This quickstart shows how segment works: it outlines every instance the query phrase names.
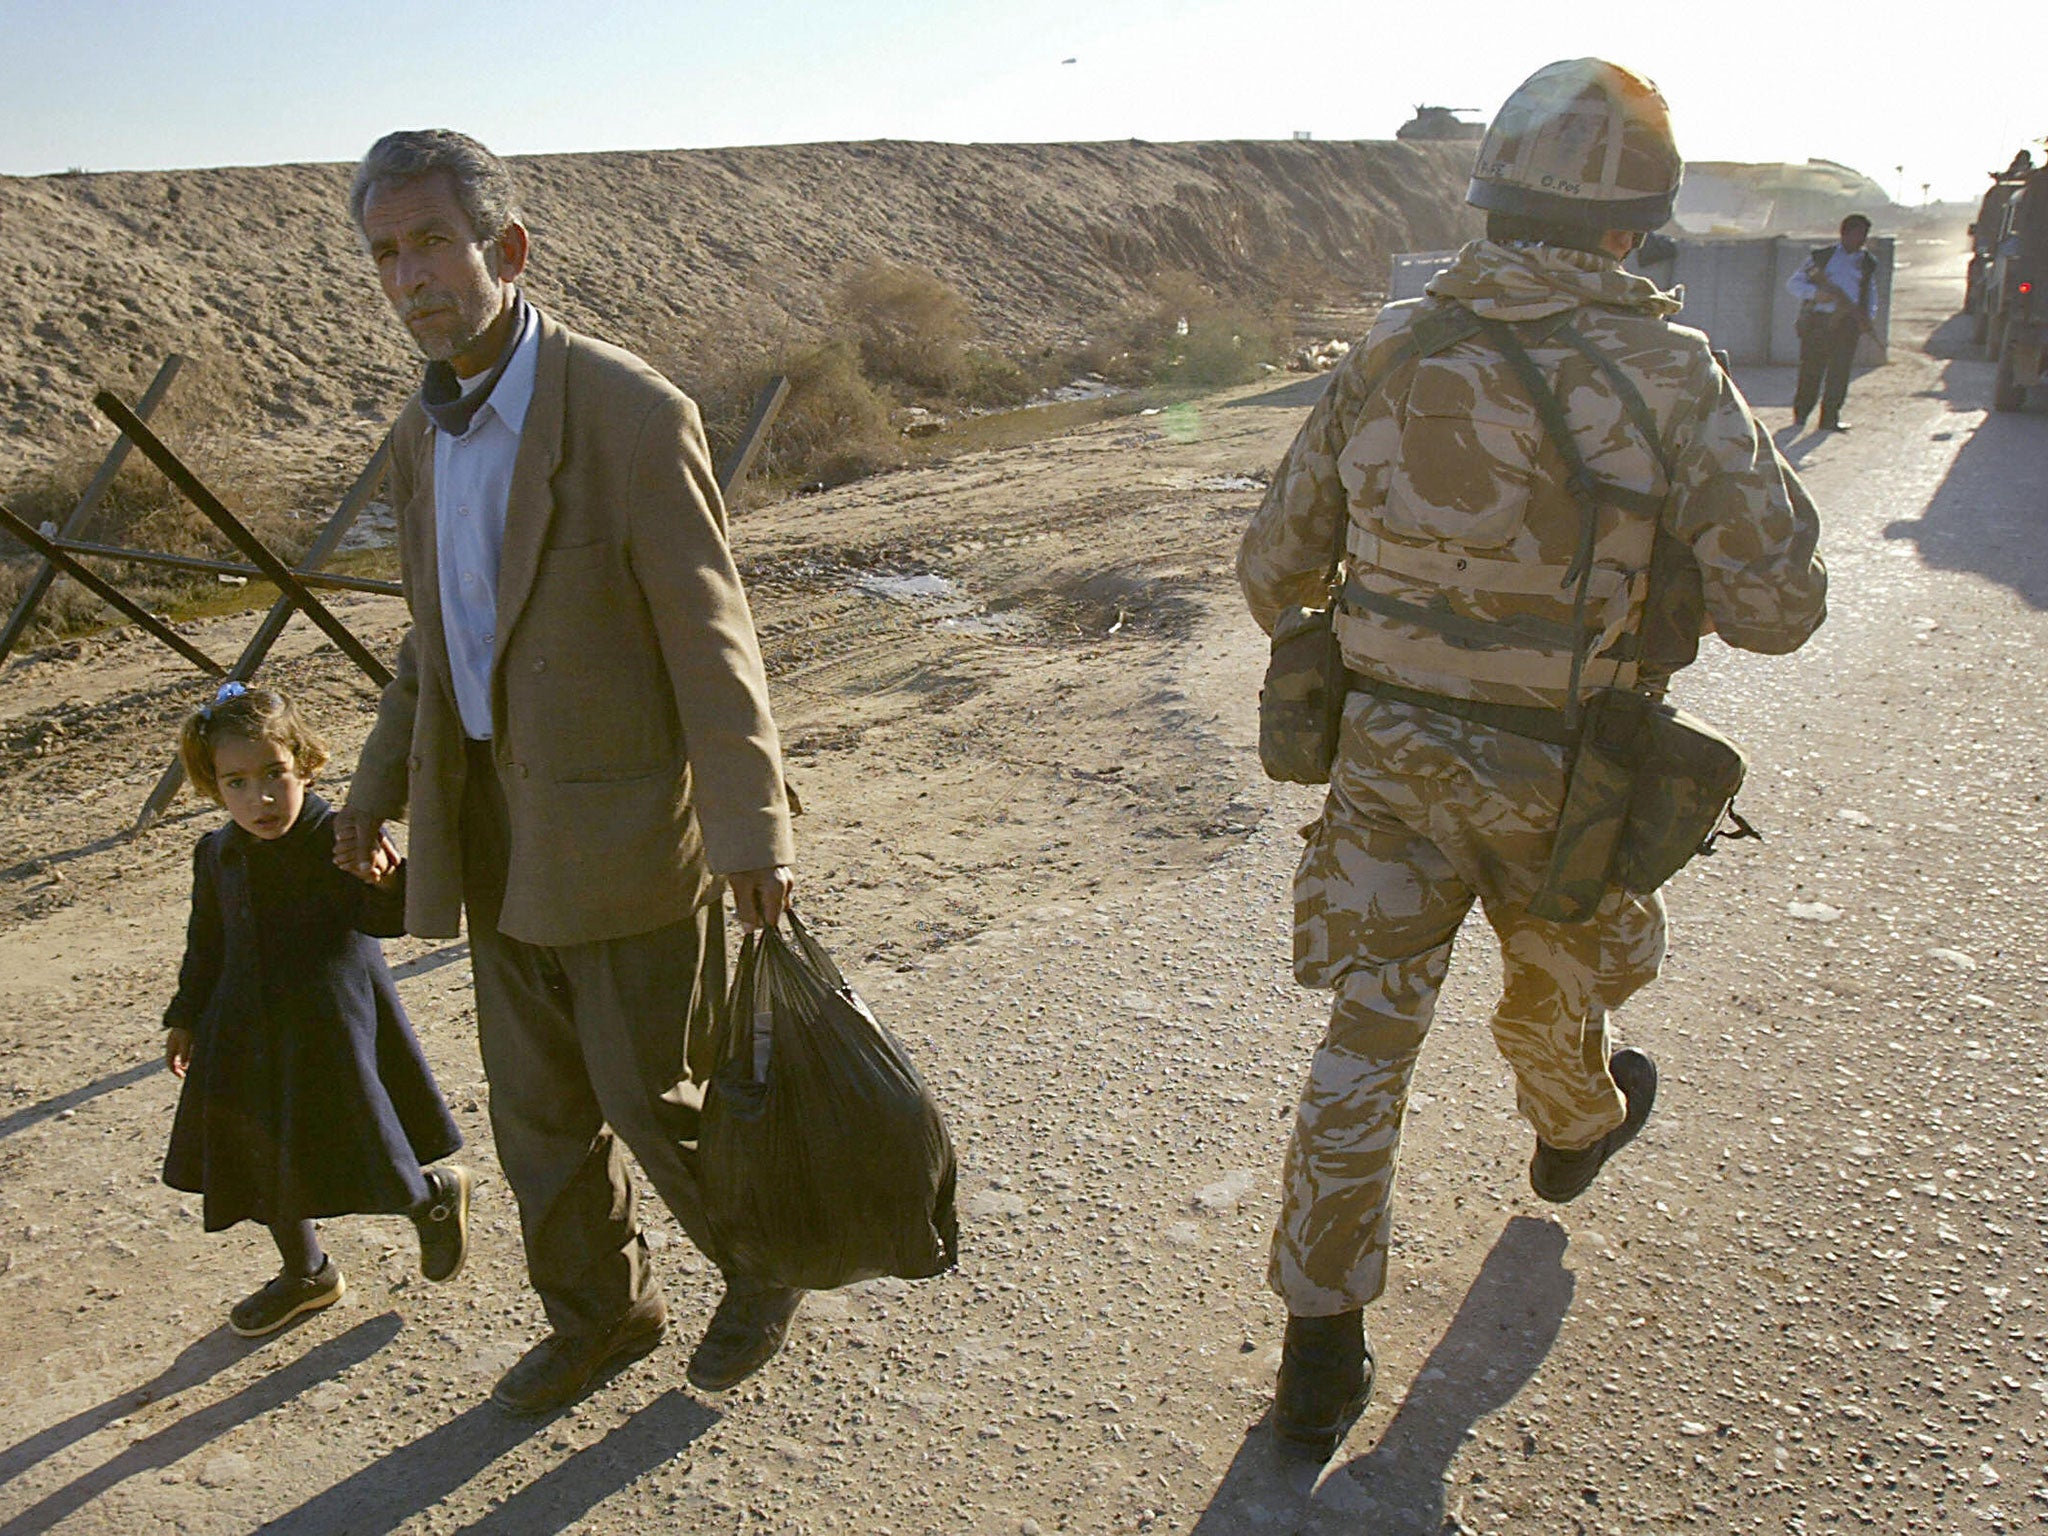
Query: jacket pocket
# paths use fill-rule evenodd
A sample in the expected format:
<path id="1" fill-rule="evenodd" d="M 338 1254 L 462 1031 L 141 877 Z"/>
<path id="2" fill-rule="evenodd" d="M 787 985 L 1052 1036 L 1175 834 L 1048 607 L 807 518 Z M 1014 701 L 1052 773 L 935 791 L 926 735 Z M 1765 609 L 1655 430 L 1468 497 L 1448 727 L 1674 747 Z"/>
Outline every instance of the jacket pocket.
<path id="1" fill-rule="evenodd" d="M 544 781 L 598 783 L 638 778 L 673 768 L 681 760 L 672 689 L 643 594 L 626 567 L 623 550 L 602 542 L 544 552 L 534 590 L 505 663 L 508 715 L 515 736 L 514 755 Z"/>

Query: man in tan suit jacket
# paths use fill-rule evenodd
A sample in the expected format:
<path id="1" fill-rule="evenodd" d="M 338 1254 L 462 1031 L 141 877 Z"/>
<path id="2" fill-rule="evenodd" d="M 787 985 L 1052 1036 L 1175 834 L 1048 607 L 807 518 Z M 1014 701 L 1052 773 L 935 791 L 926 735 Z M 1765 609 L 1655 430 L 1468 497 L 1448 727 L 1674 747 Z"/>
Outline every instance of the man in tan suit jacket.
<path id="1" fill-rule="evenodd" d="M 553 1330 L 500 1380 L 493 1396 L 514 1411 L 543 1412 L 577 1398 L 602 1370 L 653 1348 L 666 1324 L 616 1136 L 630 1148 L 694 1243 L 716 1262 L 691 1154 L 708 1027 L 725 981 L 721 876 L 745 925 L 774 924 L 788 899 L 793 848 L 776 734 L 751 615 L 726 542 L 724 513 L 695 405 L 637 357 L 566 329 L 518 294 L 529 245 L 507 168 L 473 139 L 439 130 L 391 134 L 372 147 L 356 174 L 351 208 L 390 301 L 429 360 L 426 383 L 394 427 L 391 483 L 411 625 L 339 820 L 336 861 L 373 866 L 384 820 L 409 820 L 408 931 L 450 937 L 467 909 L 481 1046 L 498 1152 L 520 1207 L 528 1268 Z M 727 1270 L 725 1295 L 687 1369 L 692 1383 L 715 1391 L 743 1379 L 778 1350 L 801 1295 Z"/>

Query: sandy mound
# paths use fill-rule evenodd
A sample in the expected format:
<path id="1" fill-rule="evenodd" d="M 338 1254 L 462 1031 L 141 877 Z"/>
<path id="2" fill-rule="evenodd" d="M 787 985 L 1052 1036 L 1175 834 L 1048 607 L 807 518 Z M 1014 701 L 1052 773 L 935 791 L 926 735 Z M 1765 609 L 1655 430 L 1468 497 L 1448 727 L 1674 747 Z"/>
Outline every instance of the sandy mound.
<path id="1" fill-rule="evenodd" d="M 881 142 L 711 151 L 547 156 L 517 161 L 537 242 L 530 292 L 573 324 L 647 353 L 684 381 L 712 360 L 816 327 L 839 278 L 876 256 L 928 266 L 957 286 L 991 342 L 1014 347 L 1071 339 L 1160 270 L 1183 268 L 1234 292 L 1337 301 L 1382 288 L 1389 252 L 1454 244 L 1470 227 L 1460 201 L 1470 148 L 1385 142 L 982 146 Z M 97 386 L 137 395 L 167 349 L 194 360 L 173 398 L 292 461 L 353 469 L 414 383 L 410 348 L 385 311 L 344 210 L 348 166 L 298 166 L 0 179 L 0 444 L 0 487 L 107 431 L 87 404 Z"/>

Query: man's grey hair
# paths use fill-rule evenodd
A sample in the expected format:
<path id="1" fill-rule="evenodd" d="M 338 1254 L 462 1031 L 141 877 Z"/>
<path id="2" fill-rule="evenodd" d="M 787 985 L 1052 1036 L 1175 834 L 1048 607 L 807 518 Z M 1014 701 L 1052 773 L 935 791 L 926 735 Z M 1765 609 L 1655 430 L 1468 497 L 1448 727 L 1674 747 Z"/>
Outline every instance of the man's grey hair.
<path id="1" fill-rule="evenodd" d="M 363 232 L 365 203 L 374 190 L 446 173 L 477 240 L 492 240 L 514 222 L 523 222 L 516 188 L 507 166 L 480 142 L 463 134 L 447 129 L 398 130 L 376 141 L 355 170 L 350 192 L 350 211 L 359 233 Z"/>

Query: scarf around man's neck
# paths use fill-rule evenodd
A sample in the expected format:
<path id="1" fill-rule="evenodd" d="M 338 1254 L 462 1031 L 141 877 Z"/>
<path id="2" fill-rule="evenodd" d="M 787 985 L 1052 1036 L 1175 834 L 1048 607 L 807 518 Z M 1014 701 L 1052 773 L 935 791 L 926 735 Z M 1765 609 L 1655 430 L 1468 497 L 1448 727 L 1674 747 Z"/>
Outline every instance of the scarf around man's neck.
<path id="1" fill-rule="evenodd" d="M 436 428 L 456 439 L 466 434 L 477 412 L 482 408 L 515 354 L 531 320 L 531 309 L 522 295 L 515 293 L 513 316 L 506 345 L 490 371 L 474 387 L 464 391 L 463 382 L 448 361 L 436 360 L 428 362 L 421 391 L 421 404 Z"/>

